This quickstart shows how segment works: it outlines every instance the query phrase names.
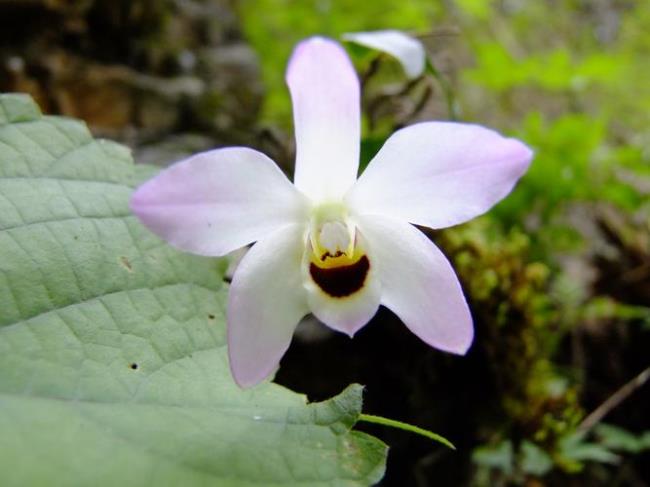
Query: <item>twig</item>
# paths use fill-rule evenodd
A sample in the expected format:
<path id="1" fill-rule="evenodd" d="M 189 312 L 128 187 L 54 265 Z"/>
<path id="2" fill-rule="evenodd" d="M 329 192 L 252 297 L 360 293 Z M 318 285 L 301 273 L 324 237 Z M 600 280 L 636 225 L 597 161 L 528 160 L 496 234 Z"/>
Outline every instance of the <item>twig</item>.
<path id="1" fill-rule="evenodd" d="M 360 81 L 362 91 L 364 91 L 366 85 L 369 80 L 378 70 L 380 66 L 381 62 L 381 55 L 376 55 L 371 61 L 366 70 L 362 73 Z"/>
<path id="2" fill-rule="evenodd" d="M 458 114 L 456 108 L 456 102 L 453 88 L 449 82 L 438 70 L 433 63 L 433 61 L 427 55 L 426 63 L 427 69 L 438 82 L 442 90 L 445 100 L 449 117 L 453 121 L 458 120 Z"/>
<path id="3" fill-rule="evenodd" d="M 448 27 L 443 27 L 427 32 L 419 32 L 413 31 L 409 32 L 410 35 L 419 39 L 423 39 L 444 37 L 455 36 L 459 36 L 461 32 L 459 28 L 452 26 L 446 26 Z"/>
<path id="4" fill-rule="evenodd" d="M 618 406 L 634 392 L 645 384 L 650 378 L 650 366 L 620 388 L 613 394 L 609 397 L 584 419 L 577 428 L 579 432 L 585 432 L 589 430 L 597 424 L 610 412 Z"/>

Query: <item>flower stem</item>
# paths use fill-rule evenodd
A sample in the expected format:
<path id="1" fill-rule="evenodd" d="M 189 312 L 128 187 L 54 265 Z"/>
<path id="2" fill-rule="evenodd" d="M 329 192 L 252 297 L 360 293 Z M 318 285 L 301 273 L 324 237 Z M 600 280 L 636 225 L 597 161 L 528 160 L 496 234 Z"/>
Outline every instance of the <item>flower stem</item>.
<path id="1" fill-rule="evenodd" d="M 452 86 L 442 75 L 437 69 L 429 57 L 427 55 L 426 68 L 439 83 L 442 89 L 447 107 L 448 115 L 452 121 L 458 120 L 458 116 L 456 108 L 456 102 Z"/>
<path id="2" fill-rule="evenodd" d="M 395 420 L 373 415 L 365 414 L 360 414 L 357 421 L 363 421 L 378 424 L 408 431 L 428 438 L 444 445 L 451 449 L 456 450 L 455 446 L 447 439 L 437 434 L 419 427 Z"/>

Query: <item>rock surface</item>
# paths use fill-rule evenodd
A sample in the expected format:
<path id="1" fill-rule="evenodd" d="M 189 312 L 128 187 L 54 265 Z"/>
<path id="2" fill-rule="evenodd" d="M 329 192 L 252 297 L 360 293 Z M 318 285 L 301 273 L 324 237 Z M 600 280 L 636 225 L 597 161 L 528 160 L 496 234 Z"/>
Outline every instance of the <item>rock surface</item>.
<path id="1" fill-rule="evenodd" d="M 97 0 L 75 1 L 47 0 L 0 1 L 0 91 L 17 91 L 30 93 L 48 114 L 61 114 L 84 119 L 96 133 L 125 141 L 136 148 L 142 144 L 157 142 L 170 133 L 196 132 L 215 139 L 212 145 L 247 142 L 260 109 L 263 93 L 260 70 L 255 53 L 243 40 L 232 4 L 227 0 Z"/>

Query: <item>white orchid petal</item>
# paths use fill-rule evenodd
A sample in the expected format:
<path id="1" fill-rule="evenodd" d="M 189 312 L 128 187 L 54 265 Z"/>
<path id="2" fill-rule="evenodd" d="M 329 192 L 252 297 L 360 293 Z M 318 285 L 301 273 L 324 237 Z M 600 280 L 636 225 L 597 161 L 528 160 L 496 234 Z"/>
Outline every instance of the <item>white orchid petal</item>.
<path id="1" fill-rule="evenodd" d="M 277 367 L 281 358 L 289 346 L 294 331 L 301 318 L 309 312 L 306 299 L 306 293 L 302 285 L 301 266 L 304 249 L 303 235 L 304 229 L 299 224 L 281 228 L 255 244 L 242 259 L 234 275 L 229 294 L 228 309 L 228 348 L 232 373 L 237 383 L 243 387 L 253 386 L 268 377 Z"/>
<path id="2" fill-rule="evenodd" d="M 389 54 L 399 61 L 408 77 L 412 79 L 419 77 L 425 70 L 426 52 L 421 41 L 398 30 L 380 30 L 378 31 L 360 32 L 343 34 L 342 39 Z"/>
<path id="3" fill-rule="evenodd" d="M 453 353 L 464 354 L 470 346 L 473 339 L 473 327 L 470 313 L 458 280 L 449 262 L 436 246 L 421 232 L 410 224 L 390 218 L 373 216 L 359 218 L 359 227 L 370 243 L 375 268 L 381 281 L 382 292 L 381 303 L 393 311 L 415 335 L 431 346 Z"/>
<path id="4" fill-rule="evenodd" d="M 348 203 L 359 213 L 383 215 L 434 228 L 442 228 L 464 222 L 485 212 L 510 192 L 519 178 L 524 174 L 532 157 L 532 151 L 518 140 L 504 137 L 494 131 L 476 125 L 446 122 L 426 122 L 407 127 L 393 134 L 384 145 L 355 184 L 347 198 Z"/>
<path id="5" fill-rule="evenodd" d="M 131 197 L 131 209 L 150 230 L 180 249 L 203 255 L 221 256 L 259 239 L 281 226 L 304 219 L 307 203 L 305 198 L 289 181 L 273 161 L 260 152 L 245 148 L 234 147 L 214 150 L 198 154 L 173 165 L 139 187 Z"/>
<path id="6" fill-rule="evenodd" d="M 312 288 L 308 295 L 308 301 L 310 309 L 315 316 L 328 327 L 336 331 L 346 334 L 352 338 L 357 331 L 367 324 L 376 313 L 380 304 L 380 287 L 376 281 L 364 289 L 347 298 L 334 298 L 323 293 L 318 289 Z"/>
<path id="7" fill-rule="evenodd" d="M 292 97 L 296 140 L 296 164 L 294 181 L 297 187 L 313 200 L 339 199 L 353 185 L 357 175 L 360 145 L 360 99 L 358 78 L 350 61 L 342 47 L 337 43 L 327 39 L 315 37 L 302 42 L 295 48 L 287 72 L 287 81 Z"/>

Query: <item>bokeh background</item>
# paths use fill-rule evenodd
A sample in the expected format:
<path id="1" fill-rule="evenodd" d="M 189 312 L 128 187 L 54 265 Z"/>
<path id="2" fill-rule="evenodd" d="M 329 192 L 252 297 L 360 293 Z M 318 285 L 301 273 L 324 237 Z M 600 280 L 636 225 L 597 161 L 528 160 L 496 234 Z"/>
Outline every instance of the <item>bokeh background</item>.
<path id="1" fill-rule="evenodd" d="M 460 277 L 474 315 L 478 335 L 467 357 L 455 357 L 431 349 L 410 334 L 393 314 L 384 309 L 352 341 L 308 320 L 303 324 L 275 380 L 318 401 L 336 394 L 350 382 L 366 384 L 365 411 L 426 427 L 453 440 L 459 451 L 451 452 L 420 437 L 369 425 L 366 429 L 391 445 L 384 485 L 525 486 L 650 486 L 650 303 L 650 2 L 643 0 L 416 0 L 412 1 L 166 0 L 0 0 L 0 91 L 30 92 L 46 112 L 69 115 L 87 120 L 94 133 L 130 144 L 138 161 L 165 165 L 191 153 L 221 145 L 246 144 L 268 153 L 291 175 L 293 152 L 290 102 L 283 75 L 293 45 L 306 36 L 391 28 L 404 30 L 422 40 L 437 71 L 409 81 L 393 59 L 348 45 L 362 80 L 364 117 L 363 163 L 367 162 L 394 129 L 426 119 L 454 119 L 479 123 L 523 139 L 537 151 L 533 166 L 509 198 L 478 220 L 429 235 L 450 257 Z"/>

